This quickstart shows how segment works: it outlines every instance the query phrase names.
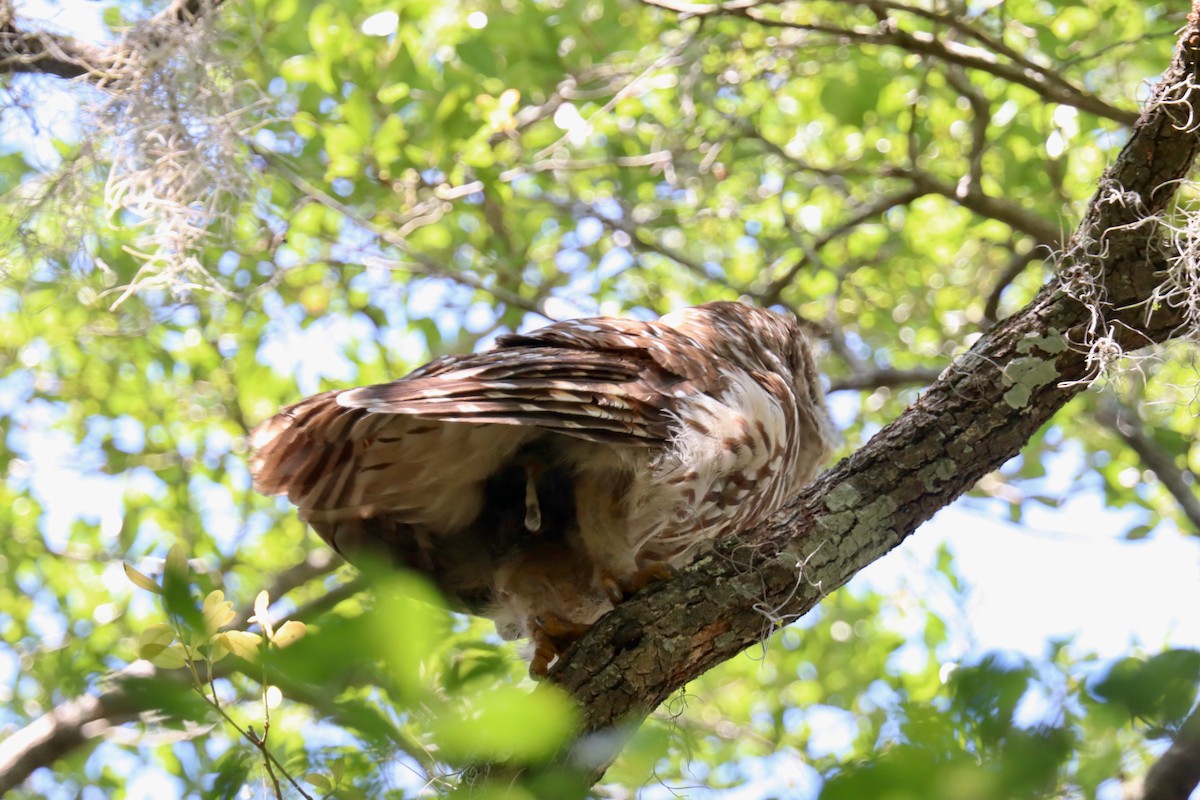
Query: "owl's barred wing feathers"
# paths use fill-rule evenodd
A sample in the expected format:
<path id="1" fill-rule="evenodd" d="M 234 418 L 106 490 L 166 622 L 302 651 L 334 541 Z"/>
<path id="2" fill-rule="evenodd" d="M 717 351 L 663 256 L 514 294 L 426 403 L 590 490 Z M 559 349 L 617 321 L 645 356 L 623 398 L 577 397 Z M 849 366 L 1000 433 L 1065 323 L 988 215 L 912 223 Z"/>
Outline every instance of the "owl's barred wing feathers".
<path id="1" fill-rule="evenodd" d="M 445 421 L 526 425 L 554 429 L 582 439 L 629 444 L 653 444 L 668 439 L 670 416 L 664 412 L 678 397 L 715 391 L 724 382 L 714 359 L 694 340 L 660 323 L 604 318 L 561 321 L 530 333 L 501 336 L 494 350 L 468 356 L 452 356 L 434 361 L 397 382 L 351 390 L 338 397 L 343 406 Z"/>
<path id="2" fill-rule="evenodd" d="M 669 396 L 663 392 L 679 378 L 655 373 L 644 360 L 615 361 L 610 353 L 560 348 L 534 348 L 515 346 L 452 359 L 432 374 L 410 376 L 395 382 L 349 390 L 338 396 L 339 405 L 385 414 L 400 414 L 425 419 L 455 422 L 524 425 L 557 430 L 583 439 L 634 444 L 650 444 L 663 441 L 668 436 L 667 421 L 660 410 Z"/>
<path id="3" fill-rule="evenodd" d="M 584 440 L 631 446 L 660 446 L 669 439 L 678 398 L 716 390 L 723 380 L 712 356 L 691 339 L 660 324 L 607 318 L 566 321 L 528 334 L 503 336 L 493 350 L 470 355 L 443 357 L 394 382 L 320 394 L 285 409 L 253 431 L 251 468 L 257 490 L 267 494 L 287 494 L 310 522 L 346 514 L 365 517 L 382 509 L 413 512 L 422 523 L 441 508 L 432 480 L 451 487 L 481 478 L 464 460 L 492 470 L 536 433 L 500 429 L 491 426 L 515 426 L 554 431 Z M 446 426 L 441 423 L 473 423 L 472 427 Z"/>

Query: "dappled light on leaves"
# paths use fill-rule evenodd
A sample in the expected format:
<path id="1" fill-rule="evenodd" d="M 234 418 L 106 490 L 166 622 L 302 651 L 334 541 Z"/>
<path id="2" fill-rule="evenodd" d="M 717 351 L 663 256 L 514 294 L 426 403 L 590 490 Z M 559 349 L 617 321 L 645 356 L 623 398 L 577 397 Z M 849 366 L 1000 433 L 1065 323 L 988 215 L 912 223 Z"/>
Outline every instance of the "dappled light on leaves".
<path id="1" fill-rule="evenodd" d="M 461 696 L 433 726 L 434 740 L 451 760 L 460 763 L 479 761 L 499 761 L 537 762 L 548 760 L 566 743 L 574 728 L 575 712 L 569 699 L 553 686 L 545 686 L 532 693 L 519 687 L 492 687 L 487 691 Z"/>

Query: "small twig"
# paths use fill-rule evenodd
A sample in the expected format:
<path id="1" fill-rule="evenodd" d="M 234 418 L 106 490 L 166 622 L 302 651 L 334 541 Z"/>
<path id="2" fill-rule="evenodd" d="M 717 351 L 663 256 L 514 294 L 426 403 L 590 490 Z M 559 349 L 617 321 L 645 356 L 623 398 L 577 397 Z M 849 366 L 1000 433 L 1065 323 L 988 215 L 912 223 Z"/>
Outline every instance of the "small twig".
<path id="1" fill-rule="evenodd" d="M 283 800 L 282 790 L 279 782 L 272 769 L 272 764 L 277 767 L 292 786 L 307 800 L 313 800 L 310 796 L 290 774 L 265 745 L 265 736 L 261 738 L 255 734 L 252 727 L 243 729 L 219 704 L 207 703 L 237 732 L 259 750 L 263 758 L 264 767 L 272 781 L 276 796 L 279 800 Z M 205 697 L 202 692 L 200 696 Z"/>
<path id="2" fill-rule="evenodd" d="M 974 190 L 980 190 L 983 173 L 983 158 L 986 150 L 988 129 L 991 117 L 991 106 L 986 97 L 973 85 L 960 67 L 948 65 L 943 74 L 949 84 L 963 97 L 968 101 L 972 111 L 971 126 L 971 144 L 968 154 L 968 172 L 958 184 L 957 191 L 964 196 Z"/>
<path id="3" fill-rule="evenodd" d="M 806 264 L 813 260 L 813 254 L 829 243 L 851 232 L 866 222 L 885 213 L 895 207 L 906 206 L 927 192 L 917 187 L 910 187 L 879 198 L 873 202 L 862 206 L 835 227 L 824 233 L 817 236 L 805 247 L 806 252 L 790 266 L 763 291 L 760 296 L 764 305 L 771 305 L 777 302 L 782 293 Z"/>
<path id="4" fill-rule="evenodd" d="M 542 160 L 552 155 L 565 146 L 573 135 L 591 130 L 596 120 L 608 113 L 622 100 L 635 92 L 639 84 L 651 75 L 666 66 L 683 52 L 692 42 L 695 36 L 694 32 L 685 37 L 674 47 L 654 60 L 649 66 L 631 79 L 600 108 L 585 120 L 580 129 L 567 132 L 553 143 L 535 154 L 535 160 Z"/>

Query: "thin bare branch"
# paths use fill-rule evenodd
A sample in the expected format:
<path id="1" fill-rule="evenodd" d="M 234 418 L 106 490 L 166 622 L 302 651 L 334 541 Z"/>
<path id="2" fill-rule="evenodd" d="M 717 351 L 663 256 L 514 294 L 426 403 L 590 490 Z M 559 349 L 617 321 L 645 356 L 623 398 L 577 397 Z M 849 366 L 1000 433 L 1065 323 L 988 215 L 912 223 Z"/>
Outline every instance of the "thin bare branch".
<path id="1" fill-rule="evenodd" d="M 534 157 L 539 160 L 548 158 L 570 143 L 573 137 L 584 135 L 590 132 L 595 121 L 608 113 L 623 99 L 634 94 L 645 80 L 660 70 L 672 65 L 694 40 L 694 33 L 686 36 L 672 48 L 662 54 L 643 70 L 633 77 L 602 106 L 578 127 L 566 133 L 553 143 L 539 151 Z"/>
<path id="2" fill-rule="evenodd" d="M 829 391 L 833 392 L 853 390 L 871 390 L 879 388 L 892 388 L 910 386 L 922 386 L 934 382 L 944 369 L 936 368 L 918 368 L 907 370 L 884 368 L 863 371 L 862 373 L 832 381 Z"/>
<path id="3" fill-rule="evenodd" d="M 1047 221 L 1044 217 L 1005 199 L 985 194 L 976 183 L 971 185 L 966 193 L 960 192 L 960 188 L 919 169 L 893 168 L 889 174 L 910 179 L 916 187 L 929 194 L 938 194 L 952 200 L 979 215 L 1002 222 L 1017 231 L 1030 235 L 1041 245 L 1056 249 L 1061 246 L 1062 234 L 1057 221 Z"/>
<path id="4" fill-rule="evenodd" d="M 1009 260 L 997 278 L 985 303 L 983 317 L 986 322 L 993 324 L 998 321 L 999 307 L 1004 292 L 1029 264 L 1040 257 L 1038 248 L 1031 248 L 1024 252 L 1013 251 Z"/>
<path id="5" fill-rule="evenodd" d="M 1180 510 L 1189 521 L 1193 530 L 1200 531 L 1200 488 L 1197 484 L 1197 476 L 1187 469 L 1176 464 L 1175 460 L 1158 445 L 1144 428 L 1135 410 L 1111 398 L 1104 398 L 1096 413 L 1097 419 L 1121 438 L 1139 458 L 1144 466 L 1153 471 L 1158 480 L 1177 502 Z"/>
<path id="6" fill-rule="evenodd" d="M 775 304 L 784 290 L 793 282 L 796 276 L 811 260 L 811 255 L 833 241 L 850 233 L 866 222 L 884 214 L 893 208 L 908 205 L 927 192 L 921 188 L 911 187 L 881 197 L 856 209 L 850 216 L 831 229 L 815 237 L 808 247 L 809 252 L 805 253 L 773 280 L 761 294 L 761 300 L 765 306 Z"/>
<path id="7" fill-rule="evenodd" d="M 991 109 L 989 101 L 977 88 L 973 86 L 961 68 L 949 64 L 943 73 L 948 83 L 968 101 L 972 111 L 971 124 L 971 144 L 968 156 L 969 171 L 963 177 L 956 188 L 956 193 L 964 195 L 976 191 L 982 191 L 983 159 L 987 144 L 987 134 L 991 116 Z"/>

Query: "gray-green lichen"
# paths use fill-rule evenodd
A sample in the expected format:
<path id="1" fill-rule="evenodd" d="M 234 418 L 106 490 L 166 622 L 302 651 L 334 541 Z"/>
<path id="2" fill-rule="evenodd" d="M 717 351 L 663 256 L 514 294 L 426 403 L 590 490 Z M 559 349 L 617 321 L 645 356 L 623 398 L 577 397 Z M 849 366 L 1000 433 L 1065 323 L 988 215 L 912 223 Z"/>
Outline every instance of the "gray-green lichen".
<path id="1" fill-rule="evenodd" d="M 832 512 L 838 512 L 853 508 L 859 503 L 862 494 L 848 481 L 837 486 L 825 496 L 824 501 L 827 508 Z"/>
<path id="2" fill-rule="evenodd" d="M 817 518 L 815 527 L 821 535 L 827 536 L 836 535 L 840 536 L 847 534 L 854 524 L 856 517 L 855 512 L 847 510 L 836 513 L 823 515 Z"/>
<path id="3" fill-rule="evenodd" d="M 1054 361 L 1032 356 L 1023 356 L 1012 361 L 1004 368 L 1003 379 L 1005 384 L 1011 386 L 1003 395 L 1004 401 L 1013 409 L 1026 408 L 1034 390 L 1058 380 L 1059 372 Z"/>
<path id="4" fill-rule="evenodd" d="M 940 458 L 930 466 L 925 482 L 925 488 L 929 491 L 935 491 L 942 482 L 949 481 L 959 473 L 960 469 L 958 465 L 952 460 L 948 458 Z"/>
<path id="5" fill-rule="evenodd" d="M 1051 327 L 1044 334 L 1028 333 L 1022 341 L 1017 344 L 1016 348 L 1018 352 L 1024 355 L 1029 355 L 1036 349 L 1050 355 L 1057 355 L 1065 351 L 1068 346 L 1066 339 L 1056 328 Z"/>
<path id="6" fill-rule="evenodd" d="M 864 526 L 870 529 L 877 529 L 889 522 L 897 509 L 897 505 L 890 495 L 880 495 L 874 502 L 860 508 L 857 514 L 856 530 Z"/>

